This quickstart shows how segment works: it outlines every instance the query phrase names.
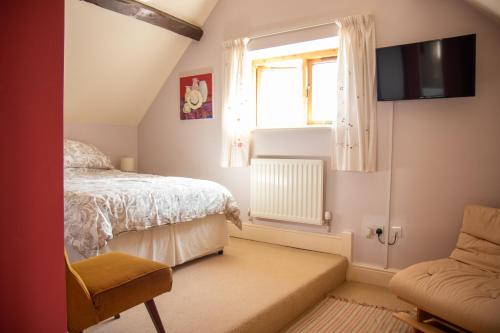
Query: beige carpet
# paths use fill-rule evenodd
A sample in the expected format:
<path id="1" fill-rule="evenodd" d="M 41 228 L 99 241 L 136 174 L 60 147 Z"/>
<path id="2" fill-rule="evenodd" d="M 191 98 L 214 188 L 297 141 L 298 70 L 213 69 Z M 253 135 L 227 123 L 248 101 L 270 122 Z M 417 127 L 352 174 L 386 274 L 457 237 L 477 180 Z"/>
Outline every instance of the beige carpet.
<path id="1" fill-rule="evenodd" d="M 158 309 L 168 333 L 185 332 L 276 332 L 284 327 L 307 310 L 324 299 L 326 295 L 344 281 L 347 263 L 343 257 L 327 254 L 232 238 L 223 255 L 215 255 L 203 258 L 175 269 L 173 290 L 156 299 Z M 146 333 L 155 331 L 144 306 L 140 305 L 123 313 L 120 320 L 108 320 L 84 332 L 101 332 Z"/>

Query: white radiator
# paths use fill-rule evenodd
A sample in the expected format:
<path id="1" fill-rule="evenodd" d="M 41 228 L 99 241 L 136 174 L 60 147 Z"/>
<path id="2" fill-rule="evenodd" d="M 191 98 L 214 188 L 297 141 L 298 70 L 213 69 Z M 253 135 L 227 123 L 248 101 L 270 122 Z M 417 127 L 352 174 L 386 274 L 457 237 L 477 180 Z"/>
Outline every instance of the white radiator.
<path id="1" fill-rule="evenodd" d="M 283 159 L 251 159 L 251 192 L 250 213 L 252 217 L 264 218 L 319 225 L 323 224 L 323 160 Z"/>

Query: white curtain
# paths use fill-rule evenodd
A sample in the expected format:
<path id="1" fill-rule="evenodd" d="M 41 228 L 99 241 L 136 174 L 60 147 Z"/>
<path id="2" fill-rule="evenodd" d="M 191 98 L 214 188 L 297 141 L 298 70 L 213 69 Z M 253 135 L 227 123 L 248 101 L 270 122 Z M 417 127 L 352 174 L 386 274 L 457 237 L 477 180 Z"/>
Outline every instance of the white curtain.
<path id="1" fill-rule="evenodd" d="M 338 71 L 337 92 L 338 96 L 336 121 L 333 122 L 332 135 L 332 170 L 350 171 L 371 172 L 376 170 L 376 90 L 375 79 L 376 71 L 375 48 L 375 27 L 373 17 L 368 15 L 361 15 L 347 17 L 337 20 L 336 23 L 339 28 Z"/>
<path id="2" fill-rule="evenodd" d="M 224 72 L 222 98 L 222 146 L 221 167 L 241 167 L 249 165 L 250 149 L 250 133 L 252 129 L 254 120 L 249 103 L 250 92 L 251 70 L 247 55 L 247 48 L 248 38 L 244 38 L 224 42 Z"/>

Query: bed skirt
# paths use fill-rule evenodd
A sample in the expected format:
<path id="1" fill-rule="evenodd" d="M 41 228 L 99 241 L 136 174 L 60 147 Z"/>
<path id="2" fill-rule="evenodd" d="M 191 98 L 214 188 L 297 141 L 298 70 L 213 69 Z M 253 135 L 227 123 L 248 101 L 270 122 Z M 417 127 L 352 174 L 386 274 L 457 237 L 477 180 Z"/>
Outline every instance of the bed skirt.
<path id="1" fill-rule="evenodd" d="M 217 214 L 187 222 L 180 223 L 162 226 L 142 231 L 124 233 L 109 241 L 107 245 L 101 250 L 101 253 L 112 252 L 122 252 L 164 263 L 172 267 L 197 258 L 219 251 L 228 244 L 229 236 L 225 217 L 221 214 Z M 65 245 L 70 261 L 76 261 L 85 258 L 70 246 Z"/>

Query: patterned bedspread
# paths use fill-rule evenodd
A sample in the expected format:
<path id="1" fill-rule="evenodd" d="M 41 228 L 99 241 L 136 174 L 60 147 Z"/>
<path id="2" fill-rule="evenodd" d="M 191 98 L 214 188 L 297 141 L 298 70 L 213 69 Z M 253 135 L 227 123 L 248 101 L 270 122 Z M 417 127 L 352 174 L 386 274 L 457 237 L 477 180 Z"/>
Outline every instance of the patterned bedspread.
<path id="1" fill-rule="evenodd" d="M 230 192 L 223 186 L 211 181 L 174 177 L 166 177 L 143 174 L 127 173 L 114 170 L 107 170 L 76 168 L 66 168 L 65 173 L 64 217 L 65 221 L 65 242 L 72 245 L 76 250 L 86 257 L 94 256 L 112 238 L 123 232 L 142 230 L 157 226 L 184 222 L 214 214 L 225 214 L 226 218 L 241 229 L 240 210 Z"/>

